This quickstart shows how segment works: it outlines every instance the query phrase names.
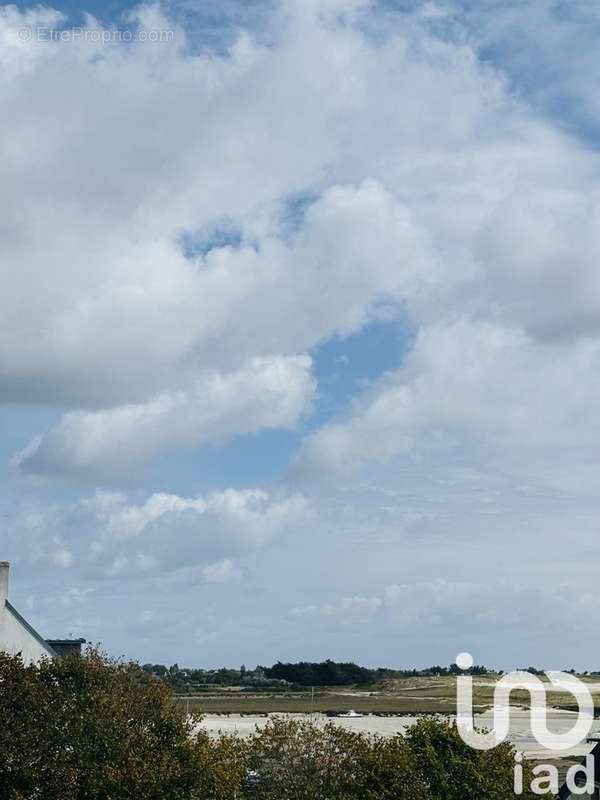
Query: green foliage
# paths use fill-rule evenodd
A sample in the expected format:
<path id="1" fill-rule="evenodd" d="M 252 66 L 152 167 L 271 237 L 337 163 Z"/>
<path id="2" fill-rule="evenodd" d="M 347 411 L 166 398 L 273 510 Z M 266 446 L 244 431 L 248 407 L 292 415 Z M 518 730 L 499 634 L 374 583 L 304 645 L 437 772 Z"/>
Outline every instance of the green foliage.
<path id="1" fill-rule="evenodd" d="M 199 766 L 197 783 L 195 788 L 194 797 L 204 800 L 235 800 L 242 797 L 249 769 L 249 749 L 246 741 L 234 735 L 224 735 L 213 738 L 203 731 L 198 734 L 196 741 L 196 754 Z"/>
<path id="2" fill-rule="evenodd" d="M 421 720 L 405 735 L 385 738 L 349 731 L 331 723 L 272 719 L 249 740 L 233 736 L 211 737 L 178 710 L 169 687 L 136 664 L 111 661 L 91 650 L 85 658 L 74 657 L 27 667 L 18 658 L 0 654 L 0 800 L 465 800 L 506 800 L 513 795 L 514 750 L 507 743 L 487 752 L 475 751 L 463 743 L 454 727 L 431 719 Z M 531 772 L 524 764 L 524 787 L 530 786 Z M 534 800 L 525 788 L 524 800 Z"/>
<path id="3" fill-rule="evenodd" d="M 417 761 L 421 784 L 426 788 L 426 800 L 462 800 L 466 797 L 481 800 L 506 800 L 510 796 L 514 796 L 514 748 L 506 742 L 489 751 L 475 750 L 463 742 L 454 726 L 430 719 L 420 721 L 407 732 L 406 740 Z M 525 792 L 520 796 L 524 800 L 532 800 L 537 796 L 527 789 L 531 784 L 532 774 L 528 764 L 523 764 Z"/>
<path id="4" fill-rule="evenodd" d="M 198 781 L 199 768 L 192 726 L 173 702 L 168 687 L 151 677 L 136 665 L 108 661 L 96 652 L 90 652 L 85 659 L 76 656 L 25 667 L 20 660 L 0 653 L 0 800 L 141 800 L 187 800 Z"/>
<path id="5" fill-rule="evenodd" d="M 473 750 L 464 743 L 453 726 L 433 720 L 420 720 L 405 737 L 399 735 L 389 738 L 375 737 L 349 731 L 332 724 L 323 725 L 279 719 L 271 722 L 250 741 L 248 753 L 253 779 L 244 796 L 262 800 L 463 800 L 470 797 L 479 800 L 507 800 L 513 793 L 514 750 L 508 743 L 486 752 Z M 531 770 L 524 764 L 525 786 L 531 785 Z M 537 796 L 526 790 L 521 797 L 531 800 Z"/>
<path id="6" fill-rule="evenodd" d="M 399 735 L 389 738 L 378 737 L 371 740 L 370 745 L 364 752 L 361 764 L 362 770 L 362 797 L 366 800 L 429 800 L 416 756 L 404 737 Z"/>
<path id="7" fill-rule="evenodd" d="M 370 746 L 367 736 L 350 732 L 332 724 L 320 727 L 309 722 L 299 722 L 282 719 L 272 721 L 252 739 L 249 749 L 251 774 L 256 777 L 248 788 L 248 795 L 263 800 L 343 800 L 357 796 L 356 792 L 361 785 L 361 759 Z"/>
<path id="8" fill-rule="evenodd" d="M 328 660 L 320 663 L 308 662 L 286 663 L 278 662 L 270 667 L 257 666 L 255 670 L 248 670 L 244 665 L 239 669 L 220 668 L 212 670 L 181 668 L 176 664 L 169 667 L 159 664 L 144 664 L 143 669 L 147 672 L 164 679 L 176 692 L 188 694 L 201 692 L 211 686 L 239 686 L 250 687 L 254 689 L 269 688 L 274 691 L 281 690 L 281 683 L 289 690 L 299 690 L 303 687 L 312 686 L 327 686 L 364 685 L 390 678 L 417 677 L 446 677 L 460 674 L 483 675 L 490 672 L 486 667 L 474 666 L 465 672 L 460 670 L 455 663 L 447 667 L 433 666 L 425 669 L 397 670 L 385 668 L 370 669 L 351 663 Z"/>
<path id="9" fill-rule="evenodd" d="M 369 683 L 373 678 L 373 671 L 351 663 L 339 663 L 329 660 L 320 663 L 300 662 L 294 664 L 277 662 L 274 666 L 263 670 L 268 678 L 283 680 L 305 686 L 321 685 L 336 686 Z"/>

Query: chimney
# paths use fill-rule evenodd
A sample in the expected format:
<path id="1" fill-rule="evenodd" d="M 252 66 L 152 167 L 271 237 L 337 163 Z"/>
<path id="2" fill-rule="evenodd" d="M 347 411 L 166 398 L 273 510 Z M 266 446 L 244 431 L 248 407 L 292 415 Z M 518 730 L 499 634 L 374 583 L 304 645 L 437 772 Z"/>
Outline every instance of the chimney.
<path id="1" fill-rule="evenodd" d="M 0 561 L 0 610 L 3 609 L 5 602 L 8 598 L 9 573 L 10 565 L 8 561 Z"/>

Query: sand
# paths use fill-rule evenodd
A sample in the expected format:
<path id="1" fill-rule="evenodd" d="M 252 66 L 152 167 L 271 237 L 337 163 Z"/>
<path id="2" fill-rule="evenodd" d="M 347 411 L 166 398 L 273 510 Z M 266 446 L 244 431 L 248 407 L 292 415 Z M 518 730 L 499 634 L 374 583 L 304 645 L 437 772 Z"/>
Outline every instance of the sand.
<path id="1" fill-rule="evenodd" d="M 585 742 L 565 752 L 549 751 L 541 747 L 532 736 L 529 721 L 529 712 L 518 708 L 512 708 L 511 713 L 511 729 L 509 737 L 516 747 L 528 757 L 535 758 L 548 758 L 582 756 L 589 752 L 591 745 Z M 334 718 L 330 720 L 347 729 L 386 736 L 403 733 L 416 722 L 417 717 L 411 716 L 383 717 L 368 715 L 355 718 Z M 199 726 L 215 735 L 222 733 L 236 733 L 242 736 L 249 736 L 258 728 L 264 726 L 268 721 L 266 716 L 230 714 L 229 716 L 207 714 Z M 554 732 L 566 732 L 575 723 L 576 713 L 552 709 L 548 711 L 548 728 Z M 490 712 L 475 716 L 476 726 L 489 729 L 492 724 L 492 716 Z M 310 719 L 312 715 L 304 714 L 270 714 L 269 717 L 285 717 L 293 719 Z M 323 715 L 315 713 L 312 718 L 320 724 L 325 724 L 329 719 Z M 600 720 L 595 720 L 591 730 L 600 737 Z M 440 715 L 440 719 L 452 719 Z"/>

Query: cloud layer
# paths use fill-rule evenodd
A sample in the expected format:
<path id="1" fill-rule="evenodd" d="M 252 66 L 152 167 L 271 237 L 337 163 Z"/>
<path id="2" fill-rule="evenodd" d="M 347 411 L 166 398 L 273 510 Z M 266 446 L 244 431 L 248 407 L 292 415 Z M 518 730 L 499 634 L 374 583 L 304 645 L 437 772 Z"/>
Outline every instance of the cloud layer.
<path id="1" fill-rule="evenodd" d="M 580 2 L 566 15 L 549 0 L 528 11 L 521 36 L 558 71 L 553 91 L 543 90 L 510 42 L 516 12 L 487 3 L 485 15 L 468 2 L 408 3 L 404 12 L 360 0 L 288 0 L 245 16 L 236 1 L 223 14 L 249 27 L 204 41 L 193 13 L 142 5 L 126 21 L 133 31 L 173 30 L 169 41 L 40 41 L 36 31 L 68 24 L 57 11 L 0 6 L 0 98 L 6 117 L 0 134 L 0 397 L 7 421 L 0 435 L 8 521 L 0 543 L 30 581 L 28 599 L 60 573 L 66 590 L 47 611 L 47 625 L 79 625 L 120 644 L 132 639 L 154 654 L 185 634 L 181 615 L 201 597 L 203 608 L 191 614 L 189 641 L 209 644 L 216 658 L 251 659 L 231 644 L 258 649 L 256 659 L 337 656 L 366 661 L 360 646 L 366 636 L 378 661 L 442 661 L 474 643 L 492 660 L 506 652 L 507 621 L 496 613 L 511 575 L 517 583 L 511 615 L 528 603 L 536 609 L 510 656 L 518 662 L 541 614 L 553 614 L 553 584 L 569 595 L 558 616 L 596 607 L 592 597 L 576 588 L 595 550 L 600 338 L 598 149 L 579 115 L 559 116 L 567 98 L 581 105 L 587 126 L 595 121 L 597 100 L 584 76 L 587 60 L 555 58 L 556 42 L 575 42 L 587 16 Z M 390 368 L 368 383 L 347 381 L 347 395 L 326 406 L 333 368 L 322 355 L 328 345 L 347 349 L 336 362 L 353 371 L 355 342 L 374 324 L 401 323 L 411 339 L 385 341 Z M 226 479 L 191 461 L 209 445 L 230 460 Z M 499 541 L 523 550 L 527 563 L 518 568 L 496 548 Z M 108 621 L 101 611 L 121 602 L 132 622 Z M 411 655 L 395 655 L 389 633 L 410 637 Z M 435 631 L 444 654 L 431 654 L 426 631 Z M 571 546 L 560 574 L 555 556 L 568 542 Z M 102 31 L 102 24 L 90 17 L 86 31 Z M 288 439 L 269 439 L 267 431 L 285 431 Z M 260 488 L 254 474 L 269 474 Z"/>
<path id="2" fill-rule="evenodd" d="M 307 412 L 314 394 L 314 382 L 310 374 L 310 359 L 306 356 L 280 357 L 253 360 L 242 368 L 228 374 L 213 372 L 195 379 L 188 388 L 161 394 L 146 403 L 126 405 L 95 412 L 68 412 L 47 435 L 34 438 L 24 451 L 16 456 L 14 463 L 30 471 L 54 473 L 71 470 L 102 469 L 109 474 L 118 470 L 120 465 L 142 460 L 167 447 L 192 447 L 208 443 L 221 443 L 237 434 L 252 433 L 264 428 L 292 427 Z"/>

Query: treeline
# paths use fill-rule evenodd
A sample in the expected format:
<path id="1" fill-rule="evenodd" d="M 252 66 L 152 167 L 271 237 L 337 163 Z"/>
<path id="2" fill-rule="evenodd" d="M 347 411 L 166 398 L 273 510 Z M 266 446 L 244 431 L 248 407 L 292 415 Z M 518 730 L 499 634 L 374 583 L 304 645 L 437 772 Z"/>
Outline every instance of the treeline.
<path id="1" fill-rule="evenodd" d="M 20 658 L 0 653 L 0 800 L 220 800 L 454 800 L 470 799 L 503 800 L 513 796 L 514 749 L 506 742 L 487 752 L 467 747 L 453 726 L 430 719 L 421 719 L 404 736 L 376 737 L 328 724 L 275 719 L 246 739 L 233 735 L 213 737 L 199 726 L 199 719 L 183 712 L 166 683 L 136 665 L 109 661 L 91 651 L 83 658 L 75 656 L 25 667 Z M 523 762 L 524 800 L 533 800 L 537 796 L 527 789 L 533 776 L 527 762 Z"/>
<path id="2" fill-rule="evenodd" d="M 385 679 L 407 677 L 440 677 L 460 674 L 483 675 L 492 672 L 483 666 L 474 666 L 465 672 L 460 670 L 454 663 L 448 667 L 434 666 L 425 669 L 397 670 L 386 668 L 369 669 L 350 662 L 336 662 L 331 659 L 321 662 L 304 662 L 288 663 L 278 662 L 270 667 L 258 666 L 253 670 L 248 670 L 244 665 L 239 669 L 222 668 L 217 670 L 210 670 L 181 668 L 176 664 L 170 667 L 158 664 L 145 664 L 143 670 L 164 679 L 177 691 L 204 685 L 231 686 L 266 687 L 284 683 L 293 687 L 366 685 L 379 682 Z"/>
<path id="3" fill-rule="evenodd" d="M 502 674 L 502 671 L 498 672 L 482 665 L 474 665 L 466 670 L 460 669 L 456 664 L 452 664 L 447 667 L 440 666 L 438 665 L 419 670 L 415 669 L 409 670 L 378 670 L 378 672 L 384 672 L 385 676 L 396 677 L 443 677 L 461 675 L 467 675 L 478 676 L 490 674 Z"/>
<path id="4" fill-rule="evenodd" d="M 303 686 L 340 686 L 357 684 L 361 685 L 378 682 L 387 678 L 414 677 L 448 676 L 462 674 L 480 675 L 489 674 L 490 670 L 483 666 L 474 666 L 465 671 L 461 670 L 454 664 L 447 667 L 435 666 L 421 670 L 395 670 L 387 668 L 368 669 L 357 665 L 351 662 L 336 662 L 329 660 L 319 663 L 310 662 L 284 663 L 278 662 L 270 668 L 261 668 L 268 677 L 280 679 Z"/>
<path id="5" fill-rule="evenodd" d="M 174 685 L 182 681 L 210 685 L 235 686 L 246 683 L 253 683 L 268 680 L 260 666 L 255 670 L 247 670 L 243 665 L 240 669 L 222 668 L 211 670 L 207 670 L 199 668 L 181 668 L 177 663 L 169 667 L 161 664 L 143 664 L 143 670 L 163 679 Z"/>
<path id="6" fill-rule="evenodd" d="M 262 668 L 267 678 L 282 680 L 303 686 L 339 686 L 370 683 L 375 679 L 376 671 L 362 667 L 350 662 L 339 663 L 330 660 L 319 663 L 308 662 L 288 663 L 278 662 L 270 668 Z"/>

